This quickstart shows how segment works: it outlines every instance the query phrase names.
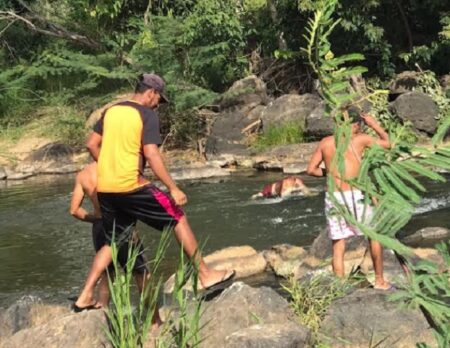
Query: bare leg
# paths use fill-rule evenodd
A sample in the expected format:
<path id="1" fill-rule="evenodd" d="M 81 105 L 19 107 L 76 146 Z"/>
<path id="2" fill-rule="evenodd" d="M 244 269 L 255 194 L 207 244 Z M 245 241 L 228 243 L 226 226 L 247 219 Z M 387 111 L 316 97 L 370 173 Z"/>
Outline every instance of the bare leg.
<path id="1" fill-rule="evenodd" d="M 369 240 L 371 254 L 375 275 L 375 282 L 374 287 L 380 289 L 388 289 L 391 285 L 384 280 L 383 271 L 383 250 L 381 244 L 377 241 Z"/>
<path id="2" fill-rule="evenodd" d="M 107 272 L 102 272 L 100 280 L 97 286 L 99 298 L 98 300 L 98 304 L 102 307 L 107 307 L 109 303 L 110 297 L 109 289 L 108 275 Z M 109 276 L 112 277 L 115 275 L 111 274 Z"/>
<path id="3" fill-rule="evenodd" d="M 148 282 L 150 278 L 150 274 L 146 272 L 142 273 L 135 273 L 133 274 L 140 294 L 144 293 L 143 292 L 149 284 Z M 162 322 L 162 321 L 159 315 L 159 311 L 158 307 L 155 307 L 155 308 L 152 320 L 151 331 L 155 332 L 161 326 Z M 146 300 L 146 305 L 148 305 L 148 298 L 144 300 Z"/>
<path id="4" fill-rule="evenodd" d="M 94 289 L 97 282 L 101 275 L 112 261 L 112 257 L 111 246 L 105 245 L 96 254 L 84 287 L 79 297 L 75 304 L 79 307 L 85 307 L 91 305 L 95 303 L 94 298 Z"/>
<path id="5" fill-rule="evenodd" d="M 345 239 L 340 239 L 338 240 L 333 240 L 332 243 L 332 267 L 335 274 L 337 276 L 342 278 L 345 274 L 344 265 L 345 243 Z"/>
<path id="6" fill-rule="evenodd" d="M 181 243 L 186 254 L 191 258 L 196 257 L 199 264 L 199 278 L 201 285 L 205 288 L 215 284 L 230 275 L 232 271 L 219 271 L 208 268 L 204 262 L 203 259 L 199 253 L 197 241 L 193 233 L 187 220 L 186 216 L 183 216 L 175 227 L 174 229 L 177 240 Z"/>

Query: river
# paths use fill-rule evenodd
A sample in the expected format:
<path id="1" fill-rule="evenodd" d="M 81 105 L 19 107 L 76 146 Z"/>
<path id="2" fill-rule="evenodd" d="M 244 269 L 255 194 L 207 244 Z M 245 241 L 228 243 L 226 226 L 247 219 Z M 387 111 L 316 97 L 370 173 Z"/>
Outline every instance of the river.
<path id="1" fill-rule="evenodd" d="M 11 182 L 0 182 L 0 307 L 5 306 L 24 294 L 37 295 L 47 301 L 63 302 L 66 297 L 76 295 L 82 285 L 94 254 L 89 224 L 75 220 L 68 213 L 73 176 L 42 176 L 19 183 Z M 311 198 L 297 197 L 285 200 L 252 201 L 248 198 L 262 188 L 264 184 L 282 178 L 280 173 L 242 173 L 226 178 L 186 182 L 181 182 L 181 187 L 188 196 L 189 202 L 185 210 L 198 240 L 205 243 L 204 249 L 206 253 L 228 246 L 248 244 L 259 250 L 281 243 L 288 243 L 308 247 L 325 225 L 323 210 L 323 193 Z M 426 226 L 450 227 L 450 187 L 446 184 L 427 183 L 429 191 L 416 211 L 416 215 L 404 232 L 413 231 Z M 158 242 L 160 234 L 141 223 L 138 228 L 150 255 Z M 163 268 L 167 275 L 172 272 L 179 252 L 174 241 L 167 253 Z M 325 181 L 321 179 L 305 178 L 307 185 L 320 191 L 324 190 Z"/>

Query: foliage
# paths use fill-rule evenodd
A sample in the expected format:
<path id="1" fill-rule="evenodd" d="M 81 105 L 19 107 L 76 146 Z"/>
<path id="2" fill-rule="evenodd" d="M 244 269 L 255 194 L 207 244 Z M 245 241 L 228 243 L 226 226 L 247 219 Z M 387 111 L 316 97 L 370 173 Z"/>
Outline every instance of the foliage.
<path id="1" fill-rule="evenodd" d="M 263 134 L 258 136 L 252 144 L 253 147 L 259 150 L 262 150 L 268 147 L 278 145 L 284 145 L 301 143 L 304 139 L 303 132 L 301 125 L 295 122 L 291 122 L 285 124 L 281 126 L 273 126 L 268 128 Z"/>
<path id="2" fill-rule="evenodd" d="M 338 214 L 352 225 L 360 229 L 366 236 L 379 242 L 407 258 L 410 254 L 410 249 L 394 238 L 396 234 L 411 218 L 414 210 L 414 205 L 420 202 L 420 194 L 426 190 L 416 176 L 426 177 L 432 180 L 445 181 L 444 177 L 434 171 L 433 168 L 450 169 L 450 147 L 442 145 L 442 140 L 450 125 L 450 115 L 446 115 L 433 139 L 433 148 L 429 149 L 404 143 L 391 135 L 391 148 L 386 150 L 378 146 L 372 146 L 364 156 L 358 177 L 347 181 L 353 186 L 365 192 L 365 207 L 376 201 L 373 216 L 366 222 L 364 211 L 362 219 L 356 219 L 346 204 L 341 204 L 334 196 L 335 191 L 340 192 L 331 176 L 328 177 L 328 189 Z M 329 115 L 333 116 L 336 124 L 334 134 L 337 146 L 336 153 L 331 165 L 332 171 L 336 170 L 340 177 L 345 177 L 345 159 L 344 155 L 348 148 L 351 137 L 351 128 L 343 113 L 344 106 L 359 96 L 347 92 L 349 89 L 347 77 L 357 71 L 365 70 L 360 67 L 350 67 L 342 64 L 360 61 L 363 57 L 357 53 L 336 57 L 331 54 L 330 34 L 339 22 L 331 19 L 337 5 L 337 0 L 323 2 L 309 23 L 308 28 L 307 46 L 304 50 L 308 57 L 311 65 L 319 79 Z M 448 274 L 439 275 L 434 272 L 437 268 L 428 264 L 426 271 L 431 273 L 426 284 L 430 285 L 432 281 L 436 288 L 428 286 L 420 287 L 421 278 L 413 277 L 411 281 L 416 292 L 411 294 L 415 302 L 422 300 L 427 304 L 422 306 L 435 322 L 435 329 L 441 343 L 446 341 L 440 326 L 442 318 L 448 318 L 448 307 L 440 305 L 449 297 L 448 287 L 444 287 L 441 292 L 436 290 L 443 276 L 448 283 Z"/>
<path id="3" fill-rule="evenodd" d="M 157 307 L 157 303 L 159 292 L 161 285 L 161 278 L 157 279 L 155 275 L 160 265 L 169 243 L 170 231 L 164 231 L 157 248 L 155 257 L 150 263 L 152 276 L 149 280 L 140 296 L 138 307 L 134 311 L 131 296 L 131 285 L 133 276 L 132 272 L 136 259 L 139 254 L 139 248 L 133 247 L 133 243 L 129 243 L 128 258 L 125 273 L 122 273 L 117 260 L 118 250 L 117 244 L 113 241 L 112 246 L 113 262 L 115 273 L 115 279 L 113 282 L 109 277 L 109 285 L 112 303 L 107 313 L 110 328 L 106 329 L 107 337 L 114 348 L 133 348 L 142 347 L 145 342 L 151 326 L 153 315 Z"/>
<path id="4" fill-rule="evenodd" d="M 288 281 L 287 285 L 283 285 L 283 289 L 289 294 L 291 306 L 298 317 L 300 324 L 306 326 L 312 331 L 313 337 L 313 341 L 317 341 L 317 336 L 320 325 L 329 307 L 333 301 L 345 295 L 351 287 L 347 281 L 336 278 L 332 278 L 328 275 L 323 274 L 319 274 L 304 282 L 300 282 L 292 277 Z"/>

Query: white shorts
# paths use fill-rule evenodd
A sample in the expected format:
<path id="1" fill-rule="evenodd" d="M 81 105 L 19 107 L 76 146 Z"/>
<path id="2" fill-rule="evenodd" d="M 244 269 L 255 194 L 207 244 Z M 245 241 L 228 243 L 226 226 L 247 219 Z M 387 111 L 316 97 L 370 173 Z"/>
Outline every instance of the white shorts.
<path id="1" fill-rule="evenodd" d="M 345 239 L 350 237 L 363 235 L 359 229 L 348 224 L 348 222 L 342 217 L 338 215 L 333 203 L 330 198 L 327 191 L 325 198 L 325 213 L 327 221 L 327 226 L 329 238 L 333 240 Z M 359 190 L 351 190 L 340 192 L 338 191 L 333 193 L 336 200 L 345 207 L 347 207 L 352 214 L 357 218 L 358 222 L 363 222 L 367 224 L 370 222 L 372 215 L 372 208 L 369 204 L 364 211 L 364 198 L 363 193 Z"/>

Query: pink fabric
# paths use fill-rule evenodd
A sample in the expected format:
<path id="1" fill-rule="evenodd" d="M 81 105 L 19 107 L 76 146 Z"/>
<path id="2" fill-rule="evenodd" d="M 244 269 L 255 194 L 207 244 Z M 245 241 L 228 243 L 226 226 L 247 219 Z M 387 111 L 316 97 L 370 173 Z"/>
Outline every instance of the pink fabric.
<path id="1" fill-rule="evenodd" d="M 176 205 L 172 198 L 167 195 L 167 194 L 156 188 L 152 188 L 152 192 L 155 198 L 166 211 L 169 215 L 171 215 L 174 219 L 178 221 L 184 216 L 184 212 L 183 211 L 180 207 Z"/>

